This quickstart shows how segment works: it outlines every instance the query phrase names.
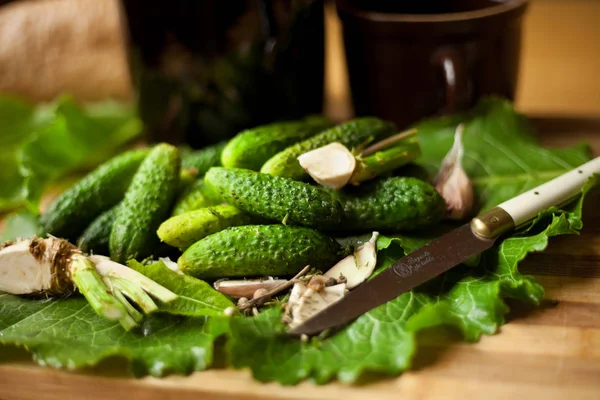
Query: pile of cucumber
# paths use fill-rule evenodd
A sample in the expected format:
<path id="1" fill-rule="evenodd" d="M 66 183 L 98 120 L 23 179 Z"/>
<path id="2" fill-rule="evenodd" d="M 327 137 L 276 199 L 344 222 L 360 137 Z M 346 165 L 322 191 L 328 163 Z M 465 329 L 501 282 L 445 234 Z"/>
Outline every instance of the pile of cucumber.
<path id="1" fill-rule="evenodd" d="M 177 147 L 164 143 L 125 152 L 104 163 L 59 196 L 41 217 L 44 233 L 70 240 L 87 253 L 108 255 L 115 261 L 124 263 L 131 259 L 141 260 L 165 256 L 176 257 L 179 269 L 186 274 L 203 279 L 262 276 L 291 276 L 308 265 L 318 269 L 327 269 L 345 256 L 346 251 L 335 238 L 376 231 L 393 233 L 424 228 L 439 222 L 445 216 L 446 204 L 431 184 L 425 180 L 392 172 L 358 185 L 336 190 L 327 189 L 313 181 L 300 165 L 297 156 L 336 141 L 352 150 L 384 139 L 398 132 L 394 124 L 372 117 L 364 117 L 334 126 L 326 118 L 311 116 L 302 120 L 274 123 L 243 131 L 229 141 L 197 150 Z"/>

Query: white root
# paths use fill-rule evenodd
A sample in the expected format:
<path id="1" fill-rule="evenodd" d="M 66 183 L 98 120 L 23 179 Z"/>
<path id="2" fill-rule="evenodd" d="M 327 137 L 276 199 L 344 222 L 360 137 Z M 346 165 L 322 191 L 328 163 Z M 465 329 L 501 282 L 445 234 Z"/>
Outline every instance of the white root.
<path id="1" fill-rule="evenodd" d="M 63 239 L 52 237 L 45 239 L 36 237 L 28 240 L 0 244 L 0 291 L 17 295 L 34 294 L 50 296 L 65 296 L 77 290 L 85 297 L 92 308 L 100 315 L 110 320 L 118 320 L 126 330 L 132 329 L 144 317 L 130 302 L 137 304 L 143 312 L 150 313 L 159 309 L 150 296 L 166 303 L 176 299 L 177 295 L 138 272 L 123 265 L 116 263 L 104 256 L 86 256 L 75 246 Z"/>
<path id="2" fill-rule="evenodd" d="M 472 183 L 462 166 L 462 159 L 464 151 L 462 140 L 464 125 L 460 124 L 457 128 L 455 133 L 454 144 L 443 160 L 439 171 L 435 179 L 435 188 L 445 200 L 447 205 L 448 217 L 455 220 L 461 220 L 469 216 L 472 211 L 474 200 L 474 193 Z"/>
<path id="3" fill-rule="evenodd" d="M 374 270 L 377 263 L 377 250 L 376 245 L 379 234 L 374 231 L 370 240 L 357 248 L 353 254 L 349 255 L 343 259 L 326 272 L 324 276 L 338 280 L 342 277 L 345 278 L 347 289 L 353 289 L 370 277 Z"/>
<path id="4" fill-rule="evenodd" d="M 74 247 L 65 241 L 58 241 L 54 238 L 43 239 L 36 238 L 3 244 L 0 251 L 0 290 L 12 294 L 31 294 L 44 293 L 49 295 L 56 294 L 66 294 L 75 290 L 74 286 L 70 280 L 70 273 L 67 268 L 68 260 Z"/>
<path id="5" fill-rule="evenodd" d="M 301 155 L 297 158 L 300 164 L 303 168 L 316 182 L 325 187 L 336 190 L 340 189 L 346 185 L 350 179 L 356 167 L 356 159 L 352 153 L 343 145 L 337 142 L 334 142 L 322 147 L 312 150 Z"/>
<path id="6" fill-rule="evenodd" d="M 23 241 L 6 247 L 0 251 L 0 291 L 15 294 L 29 294 L 43 291 L 50 288 L 51 265 L 46 262 L 41 262 L 33 256 L 29 249 L 30 241 Z"/>

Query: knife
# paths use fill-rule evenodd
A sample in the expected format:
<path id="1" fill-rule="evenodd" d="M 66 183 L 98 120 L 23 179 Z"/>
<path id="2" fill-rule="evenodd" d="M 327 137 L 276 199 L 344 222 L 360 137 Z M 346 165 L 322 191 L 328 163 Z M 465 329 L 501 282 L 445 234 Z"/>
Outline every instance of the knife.
<path id="1" fill-rule="evenodd" d="M 558 177 L 502 203 L 494 208 L 480 214 L 467 223 L 440 237 L 400 259 L 387 269 L 372 279 L 361 284 L 339 300 L 292 329 L 288 330 L 288 335 L 314 335 L 349 322 L 366 312 L 389 301 L 445 272 L 470 258 L 492 247 L 499 237 L 532 221 L 538 213 L 552 206 L 560 207 L 569 203 L 579 197 L 582 187 L 593 174 L 600 174 L 600 156 Z"/>

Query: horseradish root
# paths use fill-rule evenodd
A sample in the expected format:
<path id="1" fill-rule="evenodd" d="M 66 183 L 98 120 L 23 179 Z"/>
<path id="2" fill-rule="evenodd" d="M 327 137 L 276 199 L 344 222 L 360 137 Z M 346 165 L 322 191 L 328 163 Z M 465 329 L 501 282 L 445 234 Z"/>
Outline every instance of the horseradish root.
<path id="1" fill-rule="evenodd" d="M 0 247 L 0 290 L 14 295 L 34 295 L 50 297 L 71 295 L 76 289 L 83 295 L 96 313 L 109 320 L 118 320 L 126 330 L 133 328 L 142 320 L 143 316 L 131 303 L 135 304 L 146 314 L 156 311 L 158 307 L 150 296 L 166 303 L 176 299 L 176 295 L 143 275 L 123 265 L 114 262 L 103 256 L 93 256 L 87 257 L 75 246 L 63 239 L 51 237 L 45 239 L 37 237 L 27 240 L 3 243 Z"/>

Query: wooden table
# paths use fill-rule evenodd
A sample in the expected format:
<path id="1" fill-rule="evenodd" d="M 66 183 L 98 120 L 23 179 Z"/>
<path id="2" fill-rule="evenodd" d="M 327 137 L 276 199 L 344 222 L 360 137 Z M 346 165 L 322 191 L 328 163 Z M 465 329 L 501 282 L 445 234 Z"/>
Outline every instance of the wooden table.
<path id="1" fill-rule="evenodd" d="M 546 289 L 548 299 L 559 299 L 558 305 L 545 304 L 535 310 L 515 305 L 508 321 L 496 335 L 483 337 L 477 344 L 466 343 L 449 333 L 421 337 L 422 344 L 415 360 L 414 369 L 395 379 L 382 379 L 356 388 L 335 383 L 320 387 L 307 382 L 294 387 L 282 387 L 275 383 L 263 384 L 253 381 L 247 371 L 213 370 L 195 373 L 188 377 L 149 378 L 139 379 L 128 378 L 122 365 L 109 362 L 96 369 L 71 373 L 40 367 L 32 363 L 24 352 L 19 351 L 0 354 L 0 399 L 56 399 L 77 398 L 96 399 L 113 398 L 187 399 L 196 399 L 202 396 L 213 399 L 327 398 L 364 399 L 368 396 L 378 399 L 499 399 L 512 398 L 543 399 L 600 399 L 600 210 L 600 190 L 596 190 L 586 203 L 583 231 L 581 237 L 569 236 L 554 238 L 545 252 L 530 255 L 522 265 L 522 270 L 537 277 Z M 545 119 L 536 122 L 543 131 L 542 141 L 549 146 L 565 146 L 584 140 L 592 144 L 596 155 L 600 154 L 600 121 Z"/>
<path id="2" fill-rule="evenodd" d="M 177 400 L 205 398 L 218 399 L 325 398 L 364 399 L 368 397 L 379 399 L 543 399 L 600 399 L 600 209 L 600 191 L 596 190 L 586 203 L 583 235 L 554 238 L 545 252 L 529 256 L 522 265 L 522 270 L 535 276 L 546 288 L 548 298 L 559 299 L 557 305 L 546 304 L 536 309 L 515 306 L 506 325 L 502 326 L 498 334 L 484 337 L 476 344 L 463 343 L 450 333 L 421 337 L 422 344 L 415 359 L 414 368 L 397 378 L 383 379 L 355 388 L 336 383 L 320 386 L 305 382 L 295 387 L 282 387 L 274 383 L 262 384 L 252 380 L 248 371 L 210 370 L 183 377 L 131 379 L 120 364 L 108 362 L 96 369 L 69 373 L 36 366 L 23 351 L 5 351 L 0 354 L 0 400 L 35 399 L 61 400 L 75 398 L 100 399 L 110 398 Z M 592 114 L 600 112 L 600 93 L 594 98 L 593 93 L 600 87 L 597 80 L 590 81 L 587 71 L 600 60 L 597 54 L 587 52 L 599 42 L 570 40 L 560 33 L 566 19 L 578 23 L 570 38 L 590 35 L 585 26 L 599 32 L 595 16 L 600 10 L 598 2 L 591 0 L 568 1 L 539 0 L 534 3 L 525 43 L 524 75 L 517 104 L 521 110 L 536 112 L 559 112 L 563 114 Z M 600 155 L 600 120 L 543 119 L 538 121 L 544 144 L 550 146 L 566 146 L 584 139 L 592 144 L 596 155 Z M 329 53 L 327 111 L 330 116 L 345 118 L 350 112 L 341 49 L 336 44 L 336 21 L 330 13 L 327 22 L 333 29 L 328 37 Z M 556 48 L 569 50 L 571 56 L 548 60 L 544 55 Z M 569 66 L 577 71 L 570 81 L 560 81 L 561 72 Z M 572 58 L 584 53 L 592 57 L 586 60 Z M 531 29 L 532 25 L 549 29 Z M 565 39 L 555 43 L 552 38 Z M 550 69 L 546 62 L 554 63 Z"/>

